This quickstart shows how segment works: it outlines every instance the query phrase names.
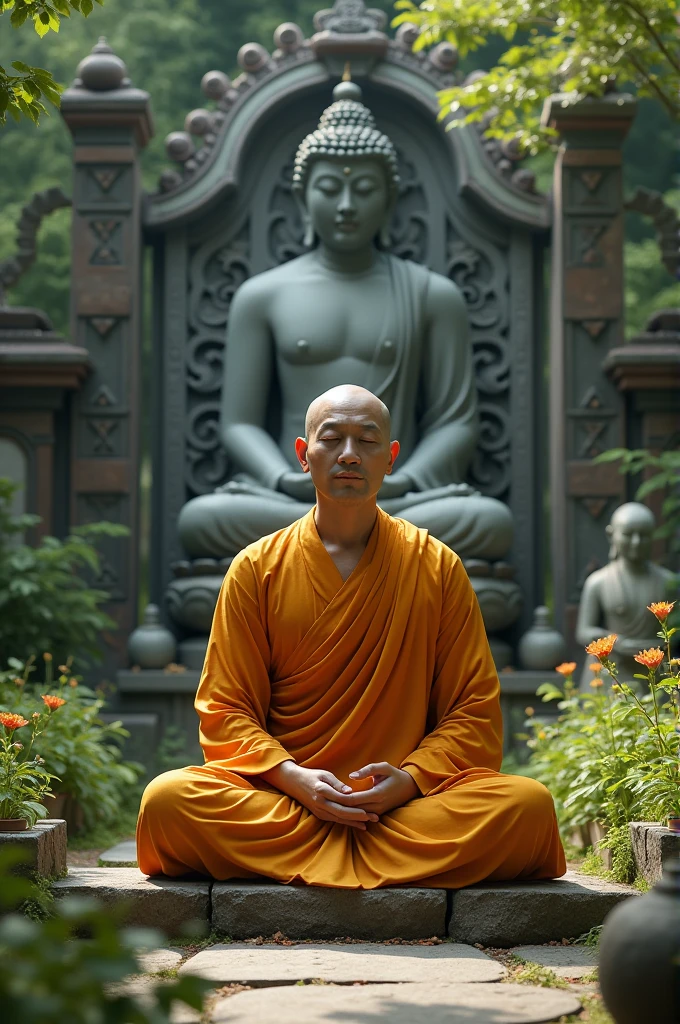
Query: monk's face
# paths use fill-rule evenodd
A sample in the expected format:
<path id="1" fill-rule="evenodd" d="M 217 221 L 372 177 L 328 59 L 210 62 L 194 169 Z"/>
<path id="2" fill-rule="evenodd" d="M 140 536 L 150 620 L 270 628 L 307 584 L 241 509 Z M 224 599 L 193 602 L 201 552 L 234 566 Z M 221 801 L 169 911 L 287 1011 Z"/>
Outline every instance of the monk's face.
<path id="1" fill-rule="evenodd" d="M 305 197 L 307 211 L 316 234 L 330 250 L 347 252 L 361 249 L 373 243 L 388 215 L 389 197 L 385 172 L 380 161 L 367 158 L 356 159 L 350 158 L 344 161 L 316 160 L 311 167 Z"/>
<path id="2" fill-rule="evenodd" d="M 296 450 L 303 469 L 309 472 L 318 494 L 328 499 L 355 504 L 373 499 L 379 490 L 386 474 L 390 474 L 399 450 L 399 442 L 389 440 L 389 425 L 384 420 L 378 402 L 348 397 L 348 400 L 336 399 L 324 403 L 317 409 L 308 429 L 308 439 L 298 439 Z"/>

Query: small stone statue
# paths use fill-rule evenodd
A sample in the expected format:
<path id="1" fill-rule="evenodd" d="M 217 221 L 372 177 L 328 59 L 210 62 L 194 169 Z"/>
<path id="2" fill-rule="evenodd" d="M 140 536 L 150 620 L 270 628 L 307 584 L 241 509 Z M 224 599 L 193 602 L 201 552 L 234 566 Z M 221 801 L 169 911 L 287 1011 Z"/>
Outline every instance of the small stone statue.
<path id="1" fill-rule="evenodd" d="M 576 633 L 577 642 L 584 646 L 603 635 L 615 633 L 618 639 L 612 656 L 624 681 L 632 682 L 635 673 L 641 670 L 633 658 L 640 650 L 659 645 L 657 620 L 647 609 L 652 602 L 667 599 L 670 587 L 677 586 L 677 578 L 674 573 L 649 561 L 653 533 L 656 525 L 653 513 L 643 504 L 631 502 L 619 506 L 612 516 L 607 532 L 611 542 L 608 565 L 592 573 L 585 581 L 580 601 Z M 586 660 L 580 688 L 588 688 L 592 677 Z"/>

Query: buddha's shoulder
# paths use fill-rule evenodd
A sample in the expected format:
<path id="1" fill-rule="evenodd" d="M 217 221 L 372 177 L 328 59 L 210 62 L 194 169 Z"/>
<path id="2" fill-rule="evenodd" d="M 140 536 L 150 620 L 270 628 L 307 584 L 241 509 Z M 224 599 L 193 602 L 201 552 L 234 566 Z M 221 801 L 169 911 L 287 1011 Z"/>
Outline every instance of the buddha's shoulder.
<path id="1" fill-rule="evenodd" d="M 388 254 L 387 258 L 398 271 L 409 276 L 422 291 L 429 306 L 434 309 L 442 308 L 449 311 L 454 307 L 465 310 L 465 302 L 461 290 L 456 283 L 449 278 L 420 264 Z"/>
<path id="2" fill-rule="evenodd" d="M 260 302 L 270 296 L 278 293 L 282 287 L 296 283 L 307 270 L 311 268 L 310 254 L 304 254 L 299 257 L 252 276 L 245 281 L 237 290 L 234 301 L 245 302 Z"/>

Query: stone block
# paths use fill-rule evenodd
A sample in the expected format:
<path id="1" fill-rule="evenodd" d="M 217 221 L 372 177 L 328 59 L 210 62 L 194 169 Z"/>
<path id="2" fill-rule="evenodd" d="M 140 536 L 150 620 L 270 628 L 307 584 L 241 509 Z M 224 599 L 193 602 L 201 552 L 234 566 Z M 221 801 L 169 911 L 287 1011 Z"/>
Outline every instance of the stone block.
<path id="1" fill-rule="evenodd" d="M 446 892 L 438 889 L 396 888 L 373 890 L 350 890 L 310 886 L 226 883 L 215 883 L 212 892 L 212 927 L 219 932 L 238 939 L 272 935 L 279 930 L 291 938 L 328 939 L 347 937 L 378 940 L 396 937 L 411 939 L 445 935 Z"/>
<path id="2" fill-rule="evenodd" d="M 286 946 L 271 943 L 263 945 L 218 944 L 201 951 L 183 964 L 179 973 L 198 976 L 218 986 L 238 983 L 255 987 L 292 984 L 318 979 L 335 984 L 405 982 L 499 982 L 506 974 L 505 967 L 473 947 L 450 943 L 430 947 L 418 946 L 390 946 L 371 944 L 320 945 L 306 944 Z"/>
<path id="3" fill-rule="evenodd" d="M 622 900 L 639 895 L 632 887 L 606 882 L 598 878 L 569 872 L 560 880 L 542 882 L 484 883 L 454 892 L 448 934 L 457 941 L 495 947 L 509 947 L 521 944 L 533 944 L 577 937 L 603 922 L 610 910 Z"/>
<path id="4" fill-rule="evenodd" d="M 598 963 L 597 951 L 593 948 L 585 946 L 564 946 L 529 945 L 515 947 L 510 951 L 519 959 L 527 963 L 534 963 L 549 969 L 560 978 L 575 979 L 591 974 Z"/>
<path id="5" fill-rule="evenodd" d="M 53 886 L 55 898 L 70 896 L 92 896 L 101 900 L 106 907 L 124 906 L 124 920 L 126 924 L 158 929 L 171 938 L 179 937 L 186 927 L 198 923 L 207 928 L 209 923 L 209 894 L 210 884 L 206 881 L 189 881 L 166 878 L 148 878 L 135 868 L 71 868 L 67 877 Z"/>
<path id="6" fill-rule="evenodd" d="M 348 986 L 296 985 L 283 988 L 260 988 L 219 999 L 212 1008 L 210 1015 L 211 1024 L 251 1024 L 255 1022 L 274 1021 L 278 1024 L 327 1024 L 388 1021 L 392 1024 L 521 1024 L 543 1024 L 580 1011 L 580 1000 L 569 991 L 508 984 L 431 984 L 421 983 Z"/>
<path id="7" fill-rule="evenodd" d="M 14 873 L 27 875 L 32 874 L 46 878 L 57 878 L 66 873 L 67 833 L 66 821 L 59 819 L 41 819 L 33 828 L 14 833 L 0 832 L 0 849 L 10 847 L 21 851 L 25 859 L 13 868 Z"/>
<path id="8" fill-rule="evenodd" d="M 133 839 L 120 842 L 102 853 L 99 858 L 99 866 L 106 867 L 137 867 L 137 860 L 136 841 Z"/>
<path id="9" fill-rule="evenodd" d="M 649 884 L 654 884 L 661 879 L 663 862 L 673 857 L 680 857 L 680 834 L 674 832 L 659 823 L 633 822 L 630 826 L 630 830 L 634 856 L 638 872 Z"/>

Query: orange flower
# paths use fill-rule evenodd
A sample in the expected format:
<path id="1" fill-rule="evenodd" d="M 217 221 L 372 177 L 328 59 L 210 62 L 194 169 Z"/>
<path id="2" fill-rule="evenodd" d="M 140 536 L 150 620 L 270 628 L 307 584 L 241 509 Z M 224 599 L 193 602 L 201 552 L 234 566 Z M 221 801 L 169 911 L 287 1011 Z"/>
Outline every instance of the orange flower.
<path id="1" fill-rule="evenodd" d="M 643 665 L 649 669 L 657 669 L 663 660 L 665 656 L 663 651 L 659 647 L 643 650 L 634 656 L 634 660 L 638 663 Z"/>
<path id="2" fill-rule="evenodd" d="M 565 676 L 569 676 L 573 674 L 577 666 L 575 662 L 565 662 L 555 667 L 555 671 Z"/>
<path id="3" fill-rule="evenodd" d="M 69 687 L 74 688 L 78 686 L 78 680 L 75 678 L 71 678 L 69 681 Z"/>
<path id="4" fill-rule="evenodd" d="M 535 713 L 535 711 L 533 707 L 529 707 L 525 708 L 525 714 L 529 717 L 533 716 Z"/>
<path id="5" fill-rule="evenodd" d="M 544 731 L 540 731 L 537 735 L 538 740 L 545 740 L 546 738 L 546 734 Z"/>
<path id="6" fill-rule="evenodd" d="M 4 712 L 0 712 L 0 723 L 10 732 L 29 724 L 28 721 L 19 714 Z"/>
<path id="7" fill-rule="evenodd" d="M 591 680 L 590 685 L 591 688 L 598 688 L 604 686 L 604 680 L 599 676 L 597 676 Z"/>
<path id="8" fill-rule="evenodd" d="M 51 711 L 53 711 L 57 709 L 66 703 L 64 699 L 57 696 L 49 695 L 42 695 L 42 700 Z"/>
<path id="9" fill-rule="evenodd" d="M 662 602 L 654 602 L 648 606 L 648 610 L 660 621 L 664 621 L 670 614 L 676 602 L 660 601 Z"/>
<path id="10" fill-rule="evenodd" d="M 45 662 L 51 662 L 52 660 L 52 654 L 48 652 L 44 652 L 43 654 L 43 658 Z"/>
<path id="11" fill-rule="evenodd" d="M 606 637 L 592 641 L 585 649 L 587 653 L 596 657 L 601 660 L 609 657 L 618 638 L 617 634 L 611 634 Z"/>
<path id="12" fill-rule="evenodd" d="M 597 662 L 592 663 L 588 666 L 591 671 L 598 674 L 602 671 L 602 665 L 599 661 L 595 661 Z"/>

